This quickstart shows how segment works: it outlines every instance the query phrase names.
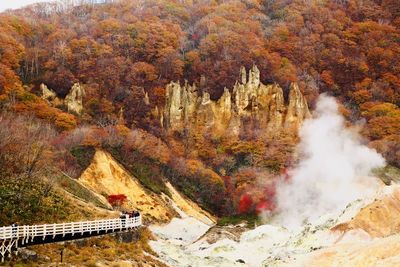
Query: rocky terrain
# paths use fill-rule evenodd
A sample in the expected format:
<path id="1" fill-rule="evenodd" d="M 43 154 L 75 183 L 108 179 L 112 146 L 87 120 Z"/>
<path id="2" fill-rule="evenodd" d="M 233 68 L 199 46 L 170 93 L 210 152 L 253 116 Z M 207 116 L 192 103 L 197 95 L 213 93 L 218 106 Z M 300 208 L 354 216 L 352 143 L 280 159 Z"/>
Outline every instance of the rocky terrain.
<path id="1" fill-rule="evenodd" d="M 239 134 L 249 127 L 266 135 L 278 135 L 282 132 L 295 134 L 303 121 L 311 116 L 306 100 L 300 91 L 298 86 L 295 82 L 290 86 L 288 99 L 285 100 L 283 89 L 277 84 L 265 85 L 261 82 L 259 69 L 255 65 L 247 72 L 243 66 L 240 72 L 240 78 L 231 90 L 225 88 L 223 95 L 217 101 L 211 100 L 208 92 L 201 93 L 195 84 L 191 85 L 186 82 L 183 86 L 174 81 L 166 86 L 166 100 L 165 109 L 160 118 L 162 125 L 171 131 L 208 132 L 215 136 L 229 136 L 238 138 Z"/>
<path id="2" fill-rule="evenodd" d="M 397 228 L 399 217 L 390 214 L 397 214 L 399 202 L 398 198 L 400 190 L 399 185 L 385 186 L 381 185 L 373 196 L 350 203 L 342 212 L 324 215 L 317 223 L 305 225 L 302 229 L 295 231 L 289 230 L 277 224 L 267 224 L 242 232 L 240 225 L 235 232 L 235 225 L 207 232 L 194 222 L 189 223 L 183 219 L 159 230 L 153 231 L 159 240 L 150 243 L 162 260 L 173 266 L 295 266 L 397 266 L 399 254 L 398 248 L 399 232 Z M 179 233 L 172 234 L 172 226 L 184 229 Z M 188 235 L 192 231 L 196 231 L 197 235 L 192 234 Z M 380 218 L 383 220 L 376 220 L 372 218 Z M 228 234 L 231 230 L 235 233 Z"/>
<path id="3" fill-rule="evenodd" d="M 89 166 L 82 174 L 78 180 L 81 184 L 95 193 L 104 205 L 110 205 L 103 196 L 123 194 L 127 196 L 127 203 L 123 205 L 126 210 L 138 210 L 143 216 L 145 222 L 168 222 L 175 217 L 179 217 L 179 213 L 175 209 L 180 209 L 192 217 L 209 225 L 213 225 L 216 221 L 215 217 L 203 210 L 196 204 L 180 194 L 169 182 L 166 186 L 170 189 L 171 197 L 164 194 L 158 195 L 143 187 L 140 182 L 121 166 L 109 153 L 98 150 L 94 156 L 92 162 Z"/>
<path id="4" fill-rule="evenodd" d="M 83 108 L 83 98 L 85 94 L 84 90 L 79 83 L 75 83 L 71 88 L 68 94 L 66 95 L 64 100 L 60 99 L 57 95 L 53 90 L 48 88 L 45 84 L 41 83 L 40 87 L 42 95 L 41 97 L 45 100 L 51 105 L 57 107 L 61 107 L 59 106 L 66 105 L 67 111 L 78 115 L 82 114 Z"/>
<path id="5" fill-rule="evenodd" d="M 47 245 L 21 251 L 21 257 L 11 259 L 8 265 L 58 266 L 60 250 L 65 249 L 65 266 L 332 266 L 398 266 L 399 205 L 400 131 L 400 9 L 399 0 L 326 0 L 322 1 L 286 0 L 199 0 L 193 1 L 159 0 L 50 1 L 42 3 L 37 3 L 14 10 L 2 10 L 7 1 L 1 1 L 0 11 L 0 226 L 47 224 L 118 217 L 121 211 L 140 210 L 145 224 L 140 231 L 121 236 L 107 236 L 84 241 Z"/>

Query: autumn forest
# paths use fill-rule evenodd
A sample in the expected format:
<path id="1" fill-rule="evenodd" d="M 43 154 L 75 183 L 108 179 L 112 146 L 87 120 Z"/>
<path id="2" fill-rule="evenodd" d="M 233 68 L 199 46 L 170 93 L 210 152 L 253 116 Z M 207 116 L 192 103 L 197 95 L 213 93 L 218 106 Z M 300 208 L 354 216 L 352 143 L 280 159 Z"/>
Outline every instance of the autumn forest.
<path id="1" fill-rule="evenodd" d="M 217 101 L 230 93 L 240 79 L 241 69 L 259 71 L 261 84 L 280 86 L 287 106 L 293 88 L 298 88 L 311 111 L 319 94 L 326 93 L 335 97 L 341 104 L 340 109 L 349 124 L 359 125 L 364 143 L 382 153 L 389 164 L 400 168 L 400 5 L 397 0 L 147 0 L 134 1 L 122 0 L 110 3 L 73 5 L 68 1 L 35 4 L 21 9 L 0 13 L 0 178 L 1 222 L 46 220 L 57 221 L 71 215 L 62 210 L 66 201 L 56 194 L 55 184 L 66 186 L 59 177 L 61 173 L 75 179 L 89 165 L 96 149 L 106 150 L 136 176 L 146 188 L 156 193 L 170 194 L 164 183 L 167 179 L 190 198 L 206 209 L 220 216 L 257 213 L 259 207 L 273 210 L 274 182 L 272 177 L 285 174 L 285 169 L 297 161 L 293 154 L 298 138 L 295 133 L 285 132 L 272 135 L 257 131 L 251 116 L 242 120 L 239 134 L 234 138 L 197 128 L 174 131 L 168 129 L 162 121 L 168 102 L 168 85 L 172 82 L 195 84 L 198 95 L 209 94 L 210 101 Z M 82 112 L 71 111 L 63 101 L 77 83 L 82 87 Z M 54 94 L 51 101 L 42 96 L 44 86 Z M 271 177 L 261 188 L 257 185 L 260 176 Z M 43 214 L 43 218 L 34 218 L 37 213 Z"/>

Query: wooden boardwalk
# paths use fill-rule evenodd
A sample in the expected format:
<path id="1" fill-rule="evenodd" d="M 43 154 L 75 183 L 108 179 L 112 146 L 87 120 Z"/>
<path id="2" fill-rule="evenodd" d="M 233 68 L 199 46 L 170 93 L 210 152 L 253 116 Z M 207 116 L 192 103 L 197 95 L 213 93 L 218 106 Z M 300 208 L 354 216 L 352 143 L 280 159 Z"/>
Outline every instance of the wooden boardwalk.
<path id="1" fill-rule="evenodd" d="M 141 214 L 135 217 L 123 219 L 112 219 L 89 221 L 74 222 L 57 224 L 29 225 L 0 227 L 0 253 L 1 261 L 4 262 L 6 256 L 11 257 L 12 252 L 17 250 L 17 248 L 31 245 L 58 242 L 93 236 L 122 231 L 138 227 L 142 225 L 142 221 Z"/>

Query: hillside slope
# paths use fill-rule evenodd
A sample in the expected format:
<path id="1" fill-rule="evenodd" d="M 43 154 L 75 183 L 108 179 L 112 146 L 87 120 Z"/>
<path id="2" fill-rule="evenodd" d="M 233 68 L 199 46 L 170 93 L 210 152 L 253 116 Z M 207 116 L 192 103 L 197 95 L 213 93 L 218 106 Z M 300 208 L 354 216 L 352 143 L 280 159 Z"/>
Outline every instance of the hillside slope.
<path id="1" fill-rule="evenodd" d="M 341 237 L 332 245 L 307 255 L 307 260 L 297 264 L 291 263 L 288 266 L 399 266 L 400 262 L 400 229 L 399 225 L 400 221 L 399 213 L 400 197 L 400 190 L 398 186 L 392 192 L 381 199 L 377 199 L 368 205 L 364 207 L 349 221 L 336 226 L 332 229 L 335 233 L 342 232 Z"/>
<path id="2" fill-rule="evenodd" d="M 334 228 L 334 230 L 346 232 L 355 229 L 361 229 L 367 233 L 372 237 L 384 237 L 400 233 L 400 189 L 391 195 L 379 200 L 377 200 L 363 208 L 353 219 L 348 222 L 339 225 Z"/>
<path id="3" fill-rule="evenodd" d="M 214 217 L 201 209 L 198 205 L 193 202 L 188 200 L 180 195 L 177 190 L 173 188 L 171 184 L 167 183 L 168 188 L 171 192 L 172 200 L 164 194 L 158 195 L 144 188 L 136 178 L 130 175 L 128 171 L 120 164 L 108 153 L 101 150 L 97 150 L 89 167 L 83 172 L 78 181 L 88 188 L 89 188 L 101 197 L 104 203 L 107 203 L 107 196 L 112 195 L 123 194 L 127 196 L 128 200 L 125 208 L 137 210 L 142 213 L 146 221 L 157 222 L 167 222 L 173 217 L 179 217 L 179 215 L 173 206 L 174 205 L 188 214 L 200 220 L 212 225 L 215 221 Z"/>
<path id="4" fill-rule="evenodd" d="M 183 211 L 186 214 L 191 217 L 193 217 L 202 222 L 208 225 L 212 225 L 212 224 L 216 223 L 216 219 L 214 216 L 200 208 L 197 204 L 183 196 L 171 185 L 172 184 L 168 182 L 166 183 L 167 187 L 171 193 L 172 200 L 176 207 Z"/>

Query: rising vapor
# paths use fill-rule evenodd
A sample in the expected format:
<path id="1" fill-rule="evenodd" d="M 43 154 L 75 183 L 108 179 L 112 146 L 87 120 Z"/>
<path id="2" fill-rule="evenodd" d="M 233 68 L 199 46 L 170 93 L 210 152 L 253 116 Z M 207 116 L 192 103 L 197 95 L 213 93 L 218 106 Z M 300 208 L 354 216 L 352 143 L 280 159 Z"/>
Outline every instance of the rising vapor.
<path id="1" fill-rule="evenodd" d="M 359 135 L 353 130 L 345 127 L 345 120 L 338 111 L 338 106 L 334 98 L 322 94 L 318 100 L 314 118 L 305 122 L 300 131 L 301 140 L 298 148 L 301 156 L 299 164 L 289 172 L 291 178 L 290 182 L 280 184 L 277 189 L 278 219 L 283 226 L 293 229 L 299 227 L 306 222 L 313 222 L 322 215 L 344 209 L 347 204 L 360 198 L 367 197 L 375 192 L 378 182 L 375 178 L 369 177 L 372 169 L 384 166 L 385 162 L 382 156 L 374 150 L 367 147 L 361 143 Z"/>

